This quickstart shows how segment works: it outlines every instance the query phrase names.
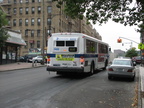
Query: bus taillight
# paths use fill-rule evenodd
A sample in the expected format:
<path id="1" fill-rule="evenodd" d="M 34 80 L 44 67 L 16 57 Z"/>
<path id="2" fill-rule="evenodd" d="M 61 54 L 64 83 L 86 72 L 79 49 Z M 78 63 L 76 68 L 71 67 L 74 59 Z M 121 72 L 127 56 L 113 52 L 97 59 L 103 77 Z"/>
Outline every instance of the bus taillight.
<path id="1" fill-rule="evenodd" d="M 81 55 L 80 60 L 81 64 L 85 63 L 84 62 L 84 57 L 82 56 Z"/>
<path id="2" fill-rule="evenodd" d="M 47 56 L 47 63 L 51 62 L 50 61 L 50 56 Z"/>

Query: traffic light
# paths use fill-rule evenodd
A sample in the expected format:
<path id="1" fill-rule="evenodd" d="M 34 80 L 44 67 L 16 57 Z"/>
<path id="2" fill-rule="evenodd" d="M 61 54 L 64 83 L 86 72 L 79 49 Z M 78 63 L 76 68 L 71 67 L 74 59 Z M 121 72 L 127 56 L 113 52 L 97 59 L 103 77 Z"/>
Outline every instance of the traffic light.
<path id="1" fill-rule="evenodd" d="M 118 44 L 119 43 L 122 43 L 122 39 L 118 38 L 120 39 L 117 39 Z"/>

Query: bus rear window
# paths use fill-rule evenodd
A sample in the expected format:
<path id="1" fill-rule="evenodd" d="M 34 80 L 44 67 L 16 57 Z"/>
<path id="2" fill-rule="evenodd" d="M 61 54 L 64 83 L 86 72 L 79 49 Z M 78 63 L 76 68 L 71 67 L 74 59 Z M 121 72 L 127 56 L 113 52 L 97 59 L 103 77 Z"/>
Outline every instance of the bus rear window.
<path id="1" fill-rule="evenodd" d="M 74 41 L 66 41 L 66 46 L 74 46 Z"/>
<path id="2" fill-rule="evenodd" d="M 67 47 L 71 46 L 75 46 L 75 41 L 56 41 L 56 46 L 69 46 Z"/>
<path id="3" fill-rule="evenodd" d="M 64 41 L 56 41 L 56 46 L 64 46 Z"/>

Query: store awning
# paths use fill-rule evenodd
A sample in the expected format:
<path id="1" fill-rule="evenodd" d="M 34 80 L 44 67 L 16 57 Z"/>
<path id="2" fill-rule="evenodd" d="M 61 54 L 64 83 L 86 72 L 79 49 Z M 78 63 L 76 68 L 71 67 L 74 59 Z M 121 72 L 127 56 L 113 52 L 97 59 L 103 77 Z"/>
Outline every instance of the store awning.
<path id="1" fill-rule="evenodd" d="M 8 38 L 6 42 L 16 44 L 20 45 L 24 45 L 25 46 L 26 45 L 25 41 L 21 38 L 19 38 L 11 36 L 11 37 Z"/>

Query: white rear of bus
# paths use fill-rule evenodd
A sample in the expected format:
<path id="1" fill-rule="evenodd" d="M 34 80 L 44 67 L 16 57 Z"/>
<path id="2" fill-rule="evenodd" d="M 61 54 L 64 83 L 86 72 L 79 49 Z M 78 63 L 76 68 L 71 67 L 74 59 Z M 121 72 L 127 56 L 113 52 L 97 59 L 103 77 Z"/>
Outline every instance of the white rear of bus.
<path id="1" fill-rule="evenodd" d="M 103 51 L 107 49 L 108 45 L 94 38 L 81 33 L 73 33 L 67 34 L 55 33 L 49 38 L 48 42 L 48 46 L 47 57 L 48 57 L 47 62 L 47 71 L 55 71 L 59 73 L 62 72 L 88 72 L 93 73 L 94 71 L 94 70 L 103 68 L 104 70 L 107 65 L 108 61 L 108 53 L 107 51 Z"/>
<path id="2" fill-rule="evenodd" d="M 78 33 L 72 34 L 62 34 L 58 33 L 60 34 L 53 34 L 51 38 L 50 37 L 48 41 L 48 45 L 47 58 L 48 56 L 47 63 L 47 71 L 51 71 L 64 72 L 83 72 L 84 70 L 84 60 L 83 56 L 84 52 L 84 39 L 82 37 L 82 33 L 80 36 Z"/>

